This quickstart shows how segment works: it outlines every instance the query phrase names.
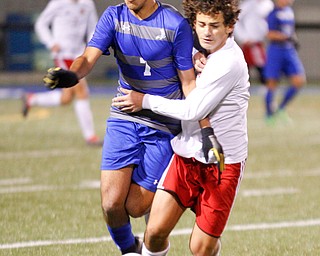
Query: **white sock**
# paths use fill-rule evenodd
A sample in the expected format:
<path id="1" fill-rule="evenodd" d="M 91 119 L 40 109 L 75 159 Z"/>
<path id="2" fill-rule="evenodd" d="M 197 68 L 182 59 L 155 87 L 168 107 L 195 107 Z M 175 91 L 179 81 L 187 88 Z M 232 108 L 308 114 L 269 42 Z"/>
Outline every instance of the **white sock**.
<path id="1" fill-rule="evenodd" d="M 86 140 L 91 138 L 91 137 L 95 136 L 92 112 L 90 106 L 89 99 L 78 100 L 79 99 L 75 100 L 74 107 L 78 121 L 80 125 L 83 136 Z"/>
<path id="2" fill-rule="evenodd" d="M 221 248 L 221 237 L 218 241 L 218 249 L 215 255 L 216 256 L 220 256 Z"/>
<path id="3" fill-rule="evenodd" d="M 168 245 L 168 246 L 165 250 L 158 252 L 151 252 L 146 248 L 145 243 L 143 243 L 142 248 L 142 256 L 166 256 L 170 248 L 170 241 Z"/>
<path id="4" fill-rule="evenodd" d="M 62 93 L 61 90 L 56 90 L 58 91 L 54 91 L 37 93 L 32 94 L 28 103 L 32 106 L 51 107 L 53 107 L 61 105 L 61 97 Z"/>

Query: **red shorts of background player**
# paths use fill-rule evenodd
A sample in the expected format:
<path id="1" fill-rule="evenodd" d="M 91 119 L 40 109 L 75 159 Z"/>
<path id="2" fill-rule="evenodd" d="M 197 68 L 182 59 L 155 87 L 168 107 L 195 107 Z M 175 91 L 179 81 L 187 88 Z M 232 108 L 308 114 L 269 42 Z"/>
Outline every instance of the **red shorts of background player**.
<path id="1" fill-rule="evenodd" d="M 56 67 L 60 67 L 67 70 L 69 69 L 74 60 L 72 59 L 54 59 L 54 63 Z"/>
<path id="2" fill-rule="evenodd" d="M 245 162 L 225 165 L 225 170 L 222 172 L 220 184 L 218 182 L 218 170 L 216 165 L 212 164 L 204 164 L 192 158 L 185 158 L 174 154 L 174 155 L 161 180 L 158 187 L 171 193 L 176 197 L 179 204 L 186 208 L 190 208 L 196 213 L 196 222 L 199 228 L 204 232 L 215 237 L 220 237 L 226 225 L 244 172 Z"/>
<path id="3" fill-rule="evenodd" d="M 249 67 L 264 67 L 266 60 L 266 55 L 264 45 L 262 42 L 258 42 L 254 43 L 246 44 L 242 45 L 242 50 L 246 61 Z"/>

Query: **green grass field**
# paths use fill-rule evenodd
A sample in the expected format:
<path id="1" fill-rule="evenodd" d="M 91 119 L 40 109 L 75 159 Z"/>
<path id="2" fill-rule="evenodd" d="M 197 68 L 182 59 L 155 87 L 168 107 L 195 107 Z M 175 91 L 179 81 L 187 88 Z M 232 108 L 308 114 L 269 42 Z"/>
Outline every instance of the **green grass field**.
<path id="1" fill-rule="evenodd" d="M 66 255 L 86 256 L 107 255 L 120 255 L 110 238 L 103 221 L 100 206 L 99 181 L 100 173 L 99 169 L 101 148 L 91 148 L 86 146 L 82 139 L 72 106 L 48 109 L 33 108 L 27 121 L 20 116 L 21 102 L 16 99 L 0 100 L 0 123 L 1 127 L 0 158 L 0 255 L 43 255 L 47 256 Z M 320 255 L 320 169 L 319 165 L 320 153 L 320 93 L 303 93 L 287 109 L 294 122 L 290 124 L 280 123 L 272 127 L 266 126 L 263 117 L 263 103 L 261 94 L 252 95 L 248 115 L 249 141 L 249 156 L 245 176 L 227 227 L 222 239 L 222 256 L 247 256 Z M 194 221 L 193 213 L 187 211 L 172 234 L 170 255 L 175 256 L 191 255 L 188 248 L 189 233 Z M 91 102 L 94 112 L 95 124 L 99 135 L 103 137 L 105 126 L 105 119 L 108 115 L 110 100 L 106 94 L 98 97 L 93 97 Z M 132 223 L 135 233 L 142 233 L 145 227 L 143 219 L 133 219 Z"/>

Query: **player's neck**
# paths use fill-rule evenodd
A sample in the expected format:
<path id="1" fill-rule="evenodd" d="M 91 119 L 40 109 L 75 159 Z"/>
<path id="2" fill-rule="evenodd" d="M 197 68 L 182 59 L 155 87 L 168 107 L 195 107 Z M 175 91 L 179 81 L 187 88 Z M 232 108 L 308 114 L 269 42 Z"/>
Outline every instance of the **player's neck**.
<path id="1" fill-rule="evenodd" d="M 153 14 L 157 9 L 158 8 L 158 4 L 157 1 L 147 1 L 145 5 L 140 9 L 136 11 L 130 10 L 132 14 L 138 18 L 138 19 L 142 20 L 147 18 Z"/>

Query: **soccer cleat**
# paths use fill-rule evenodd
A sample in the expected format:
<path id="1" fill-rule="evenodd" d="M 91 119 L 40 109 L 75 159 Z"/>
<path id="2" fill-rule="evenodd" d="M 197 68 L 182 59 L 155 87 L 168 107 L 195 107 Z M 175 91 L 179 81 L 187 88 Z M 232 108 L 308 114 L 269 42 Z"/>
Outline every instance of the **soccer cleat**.
<path id="1" fill-rule="evenodd" d="M 93 146 L 100 147 L 103 145 L 103 140 L 101 140 L 96 136 L 95 135 L 90 138 L 86 140 L 86 144 L 89 146 Z"/>
<path id="2" fill-rule="evenodd" d="M 266 116 L 265 121 L 267 126 L 272 127 L 270 126 L 275 126 L 276 122 L 276 119 L 274 115 L 268 115 L 270 116 Z"/>
<path id="3" fill-rule="evenodd" d="M 275 113 L 277 114 L 275 114 L 277 119 L 281 121 L 282 123 L 290 125 L 293 124 L 293 120 L 290 117 L 284 110 L 280 109 Z"/>
<path id="4" fill-rule="evenodd" d="M 24 118 L 26 118 L 28 114 L 31 107 L 29 101 L 29 100 L 31 96 L 30 94 L 24 94 L 21 99 L 22 99 L 22 114 Z"/>

